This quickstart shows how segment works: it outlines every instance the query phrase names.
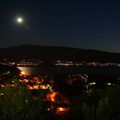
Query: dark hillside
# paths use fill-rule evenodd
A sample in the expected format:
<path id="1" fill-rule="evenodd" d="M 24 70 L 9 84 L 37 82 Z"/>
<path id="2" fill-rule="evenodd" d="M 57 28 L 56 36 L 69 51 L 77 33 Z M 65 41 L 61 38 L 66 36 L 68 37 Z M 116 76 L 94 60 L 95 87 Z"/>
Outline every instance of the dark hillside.
<path id="1" fill-rule="evenodd" d="M 100 51 L 94 50 L 81 49 L 73 48 L 63 47 L 47 46 L 43 46 L 27 45 L 23 45 L 21 46 L 17 46 L 5 48 L 1 48 L 0 51 L 0 57 L 3 58 L 17 59 L 32 58 L 38 58 L 42 60 L 48 61 L 52 61 L 60 59 L 67 60 L 84 61 L 90 61 L 109 62 L 120 62 L 120 54 L 118 53 L 113 53 Z"/>

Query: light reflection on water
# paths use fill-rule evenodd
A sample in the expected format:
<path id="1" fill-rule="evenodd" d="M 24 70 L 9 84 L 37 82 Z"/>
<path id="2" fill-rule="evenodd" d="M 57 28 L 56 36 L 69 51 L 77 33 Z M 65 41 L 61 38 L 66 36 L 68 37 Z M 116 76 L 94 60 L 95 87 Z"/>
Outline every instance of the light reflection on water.
<path id="1" fill-rule="evenodd" d="M 27 67 L 18 67 L 18 69 L 19 69 L 26 74 L 31 74 L 32 72 L 31 68 Z"/>
<path id="2" fill-rule="evenodd" d="M 34 75 L 43 74 L 55 73 L 52 71 L 55 71 L 51 68 L 47 67 L 48 68 L 44 67 L 19 67 L 17 68 L 21 70 L 21 72 L 24 72 L 26 74 L 31 74 L 29 75 L 36 74 Z"/>

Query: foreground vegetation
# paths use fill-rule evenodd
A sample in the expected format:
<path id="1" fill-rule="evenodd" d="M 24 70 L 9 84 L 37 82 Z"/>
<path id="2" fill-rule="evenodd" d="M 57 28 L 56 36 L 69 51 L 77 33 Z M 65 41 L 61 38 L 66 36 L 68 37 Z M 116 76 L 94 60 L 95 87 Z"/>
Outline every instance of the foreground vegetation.
<path id="1" fill-rule="evenodd" d="M 6 85 L 6 87 L 2 88 L 0 91 L 0 120 L 38 120 L 43 120 L 47 118 L 47 112 L 45 110 L 45 104 L 44 100 L 45 92 L 39 93 L 39 96 L 33 96 L 32 93 L 23 86 L 16 81 L 18 79 L 15 79 L 14 82 L 15 82 L 13 86 L 11 86 L 11 84 Z"/>
<path id="2" fill-rule="evenodd" d="M 17 79 L 15 79 L 14 82 L 14 86 L 12 86 L 9 84 L 5 86 L 7 87 L 1 88 L 0 93 L 0 120 L 46 120 L 50 119 L 65 120 L 72 120 L 70 119 L 79 120 L 77 119 L 86 120 L 119 120 L 120 118 L 120 86 L 111 87 L 107 87 L 105 90 L 95 89 L 89 94 L 85 94 L 80 96 L 75 96 L 77 97 L 73 99 L 72 97 L 67 98 L 71 101 L 70 108 L 71 108 L 70 112 L 67 115 L 63 116 L 55 116 L 54 114 L 50 114 L 50 113 L 46 111 L 48 106 L 48 105 L 45 100 L 46 91 L 40 91 L 38 96 L 34 96 L 31 91 L 27 90 L 25 87 L 18 83 Z"/>
<path id="3" fill-rule="evenodd" d="M 77 120 L 77 119 L 81 119 L 82 117 L 82 120 L 120 120 L 120 86 L 115 86 L 117 87 L 107 87 L 106 90 L 102 91 L 101 90 L 97 90 L 93 91 L 90 95 L 84 95 L 77 100 L 76 101 L 75 106 L 78 106 L 75 109 L 71 118 L 73 118 Z M 70 115 L 69 118 L 70 120 Z M 74 107 L 73 105 L 72 107 Z"/>

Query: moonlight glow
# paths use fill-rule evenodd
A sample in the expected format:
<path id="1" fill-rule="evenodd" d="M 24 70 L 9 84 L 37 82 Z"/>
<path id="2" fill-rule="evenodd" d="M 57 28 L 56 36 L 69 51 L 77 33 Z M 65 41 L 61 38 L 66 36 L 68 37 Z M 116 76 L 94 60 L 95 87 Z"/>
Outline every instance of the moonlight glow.
<path id="1" fill-rule="evenodd" d="M 19 17 L 17 19 L 18 24 L 19 23 L 23 23 L 23 18 Z"/>

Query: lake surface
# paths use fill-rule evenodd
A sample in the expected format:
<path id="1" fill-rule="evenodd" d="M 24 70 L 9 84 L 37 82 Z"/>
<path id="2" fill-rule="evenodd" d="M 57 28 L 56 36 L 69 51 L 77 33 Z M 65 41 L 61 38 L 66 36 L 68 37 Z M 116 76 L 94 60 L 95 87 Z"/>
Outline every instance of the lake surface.
<path id="1" fill-rule="evenodd" d="M 57 75 L 72 74 L 76 73 L 87 74 L 101 74 L 116 75 L 120 75 L 120 67 L 96 67 L 88 66 L 72 67 L 55 67 L 57 66 L 49 67 L 42 67 L 38 66 L 40 67 L 18 67 L 21 71 L 27 74 L 44 74 L 53 75 Z"/>

